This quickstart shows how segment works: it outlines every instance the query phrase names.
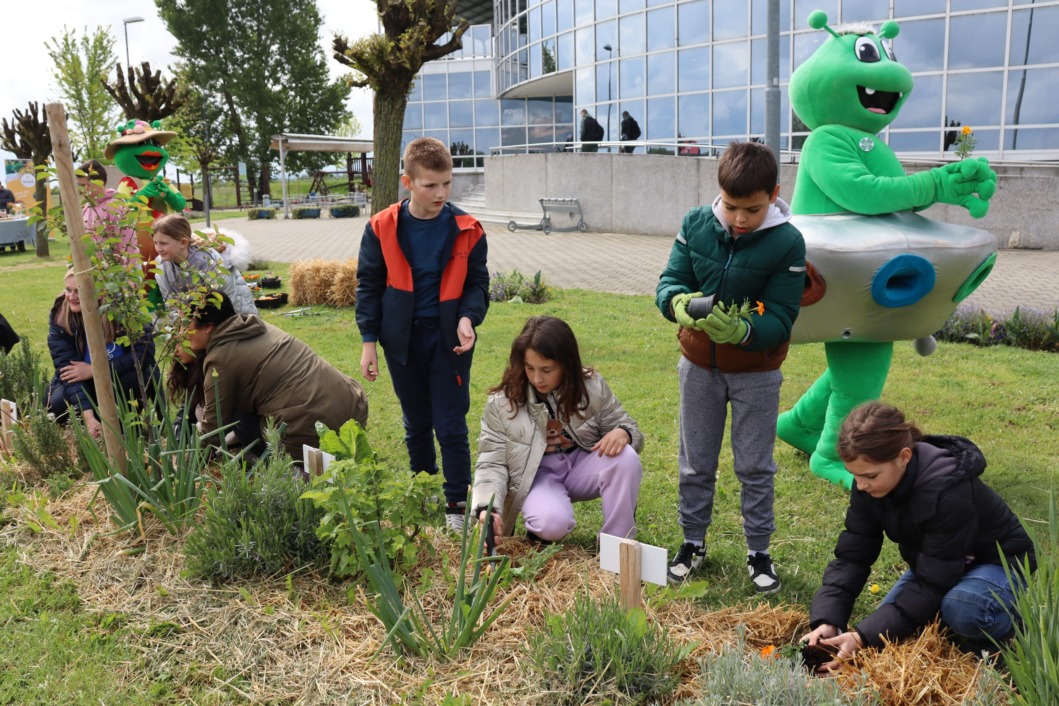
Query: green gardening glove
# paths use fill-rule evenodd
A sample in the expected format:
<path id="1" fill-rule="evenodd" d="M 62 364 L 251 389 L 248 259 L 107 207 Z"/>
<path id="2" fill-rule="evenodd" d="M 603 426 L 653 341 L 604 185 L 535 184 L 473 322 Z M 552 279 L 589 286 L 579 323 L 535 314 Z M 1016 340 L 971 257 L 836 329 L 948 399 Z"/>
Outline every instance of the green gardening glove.
<path id="1" fill-rule="evenodd" d="M 703 296 L 701 292 L 694 293 L 686 293 L 675 295 L 670 302 L 671 308 L 676 322 L 682 326 L 690 329 L 701 330 L 700 326 L 706 321 L 703 319 L 697 320 L 690 316 L 687 311 L 687 306 L 691 299 Z"/>
<path id="2" fill-rule="evenodd" d="M 749 323 L 742 317 L 730 315 L 724 308 L 723 303 L 718 303 L 707 317 L 702 329 L 715 343 L 726 344 L 737 344 L 743 341 L 747 335 L 750 327 Z"/>

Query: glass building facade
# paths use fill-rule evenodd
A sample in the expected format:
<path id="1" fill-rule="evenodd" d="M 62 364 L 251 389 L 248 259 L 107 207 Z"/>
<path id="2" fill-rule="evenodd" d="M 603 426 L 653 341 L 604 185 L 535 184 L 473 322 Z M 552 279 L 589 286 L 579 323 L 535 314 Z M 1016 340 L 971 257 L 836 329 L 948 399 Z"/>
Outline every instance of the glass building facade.
<path id="1" fill-rule="evenodd" d="M 471 28 L 470 54 L 425 65 L 411 100 L 405 124 L 406 136 L 436 135 L 450 145 L 469 146 L 473 154 L 486 154 L 495 147 L 552 151 L 577 132 L 576 112 L 586 109 L 609 131 L 605 139 L 618 139 L 621 112 L 628 111 L 638 122 L 652 151 L 670 152 L 682 141 L 714 146 L 764 135 L 767 0 L 732 1 L 694 0 L 492 0 L 492 23 Z M 830 35 L 807 27 L 807 16 L 815 9 L 826 11 L 831 27 L 844 23 L 898 21 L 901 33 L 892 41 L 897 58 L 913 72 L 916 87 L 884 138 L 903 158 L 942 158 L 957 124 L 973 126 L 978 154 L 1006 161 L 1053 160 L 1059 158 L 1059 100 L 1059 0 L 780 0 L 781 150 L 798 149 L 806 133 L 789 107 L 786 88 L 790 73 Z"/>

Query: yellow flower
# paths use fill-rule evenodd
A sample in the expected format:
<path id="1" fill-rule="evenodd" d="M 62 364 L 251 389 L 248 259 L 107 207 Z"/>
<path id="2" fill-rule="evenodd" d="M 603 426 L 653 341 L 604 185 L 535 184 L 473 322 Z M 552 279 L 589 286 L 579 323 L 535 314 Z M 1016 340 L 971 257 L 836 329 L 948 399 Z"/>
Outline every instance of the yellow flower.
<path id="1" fill-rule="evenodd" d="M 873 594 L 878 594 L 881 590 L 879 585 L 876 583 L 874 583 L 870 586 L 869 591 Z"/>
<path id="2" fill-rule="evenodd" d="M 760 656 L 765 659 L 776 657 L 779 655 L 777 648 L 773 645 L 768 645 L 761 649 Z"/>
<path id="3" fill-rule="evenodd" d="M 961 130 L 962 135 L 970 135 L 973 131 L 971 127 L 966 125 L 964 125 Z"/>
<path id="4" fill-rule="evenodd" d="M 763 315 L 765 311 L 765 307 L 763 301 L 757 301 L 755 309 L 758 315 Z"/>

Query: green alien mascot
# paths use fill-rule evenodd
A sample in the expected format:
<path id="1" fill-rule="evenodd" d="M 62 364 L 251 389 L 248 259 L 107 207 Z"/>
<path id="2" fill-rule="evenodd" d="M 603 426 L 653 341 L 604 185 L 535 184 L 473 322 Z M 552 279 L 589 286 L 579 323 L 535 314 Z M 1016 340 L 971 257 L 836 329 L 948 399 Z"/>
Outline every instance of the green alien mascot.
<path id="1" fill-rule="evenodd" d="M 161 130 L 159 121 L 131 120 L 117 127 L 118 137 L 107 144 L 104 155 L 108 159 L 113 159 L 118 168 L 127 178 L 122 180 L 122 190 L 129 199 L 138 202 L 143 206 L 136 231 L 139 250 L 144 263 L 145 277 L 153 281 L 154 258 L 158 255 L 153 244 L 151 226 L 155 218 L 163 214 L 182 211 L 186 205 L 185 197 L 171 186 L 162 174 L 170 156 L 164 147 L 177 133 Z M 162 300 L 153 282 L 148 288 L 148 296 L 153 306 L 157 307 Z M 132 177 L 142 180 L 143 184 L 138 187 Z"/>
<path id="2" fill-rule="evenodd" d="M 779 416 L 778 438 L 810 454 L 811 472 L 848 489 L 853 483 L 835 449 L 839 428 L 853 406 L 880 396 L 890 368 L 894 341 L 915 339 L 917 350 L 927 356 L 933 349 L 932 333 L 940 329 L 957 304 L 985 280 L 995 260 L 996 238 L 982 230 L 933 221 L 914 213 L 937 203 L 959 205 L 976 218 L 984 216 L 996 189 L 996 176 L 985 159 L 970 158 L 908 175 L 891 149 L 876 135 L 895 119 L 913 87 L 911 71 L 896 61 L 889 41 L 898 35 L 898 23 L 887 21 L 877 35 L 870 26 L 860 24 L 831 29 L 823 11 L 810 14 L 809 25 L 832 35 L 791 75 L 789 91 L 792 108 L 811 131 L 803 146 L 791 206 L 794 222 L 805 235 L 810 272 L 801 311 L 792 333 L 792 342 L 823 342 L 828 368 L 791 409 Z"/>

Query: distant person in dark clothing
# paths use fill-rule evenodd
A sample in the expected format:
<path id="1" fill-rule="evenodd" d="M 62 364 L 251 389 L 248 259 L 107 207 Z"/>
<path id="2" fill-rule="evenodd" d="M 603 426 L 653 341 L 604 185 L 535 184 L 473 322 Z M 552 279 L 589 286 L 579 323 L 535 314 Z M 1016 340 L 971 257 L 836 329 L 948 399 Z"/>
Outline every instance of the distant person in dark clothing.
<path id="1" fill-rule="evenodd" d="M 18 201 L 13 193 L 13 192 L 4 185 L 0 183 L 0 209 L 7 211 L 13 210 L 9 205 Z"/>
<path id="2" fill-rule="evenodd" d="M 597 120 L 588 114 L 587 110 L 582 109 L 580 113 L 581 117 L 580 138 L 582 145 L 581 152 L 598 152 L 599 147 L 598 142 L 603 139 L 605 132 L 603 128 Z"/>
<path id="3" fill-rule="evenodd" d="M 623 111 L 620 127 L 621 132 L 620 137 L 620 141 L 633 141 L 638 140 L 641 135 L 641 130 L 636 120 L 632 118 L 628 111 Z M 622 153 L 631 154 L 635 149 L 635 145 L 623 145 L 620 150 Z"/>

